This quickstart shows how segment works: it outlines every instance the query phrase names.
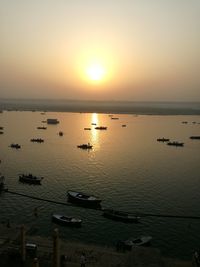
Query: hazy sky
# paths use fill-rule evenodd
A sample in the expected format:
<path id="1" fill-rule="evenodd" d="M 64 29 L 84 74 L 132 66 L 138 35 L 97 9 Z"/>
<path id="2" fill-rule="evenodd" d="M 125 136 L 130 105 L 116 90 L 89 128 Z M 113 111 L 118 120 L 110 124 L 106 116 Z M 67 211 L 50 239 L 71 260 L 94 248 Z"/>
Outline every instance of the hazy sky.
<path id="1" fill-rule="evenodd" d="M 41 98 L 121 100 L 144 100 L 200 101 L 200 0 L 0 0 L 0 97 L 35 98 Z"/>

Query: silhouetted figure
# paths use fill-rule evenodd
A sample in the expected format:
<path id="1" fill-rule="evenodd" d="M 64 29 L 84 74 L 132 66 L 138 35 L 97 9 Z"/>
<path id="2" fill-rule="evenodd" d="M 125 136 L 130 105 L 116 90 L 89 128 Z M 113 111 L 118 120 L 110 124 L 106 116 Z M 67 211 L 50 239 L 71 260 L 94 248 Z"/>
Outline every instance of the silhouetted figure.
<path id="1" fill-rule="evenodd" d="M 81 257 L 80 258 L 80 263 L 81 265 L 79 266 L 84 267 L 86 266 L 86 260 L 85 253 L 82 253 Z"/>

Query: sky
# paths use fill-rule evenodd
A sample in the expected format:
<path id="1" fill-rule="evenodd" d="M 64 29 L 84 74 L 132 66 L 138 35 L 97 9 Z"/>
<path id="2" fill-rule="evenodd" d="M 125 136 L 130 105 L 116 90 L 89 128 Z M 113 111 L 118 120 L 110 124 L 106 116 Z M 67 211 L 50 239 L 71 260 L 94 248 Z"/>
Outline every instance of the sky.
<path id="1" fill-rule="evenodd" d="M 122 100 L 145 101 L 200 101 L 200 0 L 194 0 L 16 0 L 0 0 L 0 98 L 35 98 L 94 100 Z"/>

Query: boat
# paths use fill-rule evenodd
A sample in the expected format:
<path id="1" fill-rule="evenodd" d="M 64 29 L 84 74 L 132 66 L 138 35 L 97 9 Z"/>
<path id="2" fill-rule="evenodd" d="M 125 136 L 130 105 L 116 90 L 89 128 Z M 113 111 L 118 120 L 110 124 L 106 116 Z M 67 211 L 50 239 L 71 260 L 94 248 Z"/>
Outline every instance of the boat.
<path id="1" fill-rule="evenodd" d="M 134 221 L 135 223 L 139 222 L 140 217 L 139 216 L 131 215 L 130 213 L 122 211 L 119 211 L 111 209 L 104 209 L 103 211 L 103 215 L 104 217 L 118 221 L 133 223 Z"/>
<path id="2" fill-rule="evenodd" d="M 0 130 L 3 130 L 5 128 L 3 127 L 1 125 Z"/>
<path id="3" fill-rule="evenodd" d="M 40 138 L 34 138 L 29 141 L 34 142 L 43 143 L 44 141 L 44 140 Z"/>
<path id="4" fill-rule="evenodd" d="M 46 127 L 40 126 L 42 127 L 37 127 L 37 129 L 47 130 L 46 129 L 48 128 Z"/>
<path id="5" fill-rule="evenodd" d="M 70 202 L 75 203 L 79 205 L 87 206 L 92 207 L 96 207 L 100 206 L 100 204 L 102 200 L 94 196 L 85 194 L 85 193 L 74 191 L 69 190 L 67 193 L 69 203 Z"/>
<path id="6" fill-rule="evenodd" d="M 90 143 L 86 144 L 77 145 L 78 148 L 85 149 L 92 149 L 92 147 L 94 146 L 90 145 Z"/>
<path id="7" fill-rule="evenodd" d="M 4 132 L 2 131 L 0 131 L 0 134 L 4 134 Z"/>
<path id="8" fill-rule="evenodd" d="M 122 124 L 122 127 L 126 127 L 126 124 Z"/>
<path id="9" fill-rule="evenodd" d="M 111 117 L 112 120 L 119 120 L 119 118 L 117 117 Z"/>
<path id="10" fill-rule="evenodd" d="M 200 136 L 190 136 L 190 139 L 194 139 L 197 140 L 195 139 L 200 140 Z"/>
<path id="11" fill-rule="evenodd" d="M 84 130 L 91 130 L 91 128 L 89 127 L 85 127 Z"/>
<path id="12" fill-rule="evenodd" d="M 59 123 L 58 119 L 54 119 L 50 118 L 48 119 L 47 120 L 47 124 L 58 124 Z"/>
<path id="13" fill-rule="evenodd" d="M 184 145 L 184 143 L 182 142 L 174 141 L 172 142 L 168 142 L 167 145 L 172 146 L 179 146 L 183 147 Z"/>
<path id="14" fill-rule="evenodd" d="M 91 125 L 96 125 L 96 123 L 91 123 Z"/>
<path id="15" fill-rule="evenodd" d="M 135 238 L 131 238 L 127 240 L 121 241 L 119 241 L 118 246 L 120 245 L 125 249 L 131 250 L 133 246 L 134 247 L 141 246 L 145 246 L 149 245 L 152 239 L 152 237 L 150 236 L 142 236 Z"/>
<path id="16" fill-rule="evenodd" d="M 60 224 L 68 226 L 72 226 L 79 227 L 81 226 L 82 220 L 77 218 L 67 216 L 58 214 L 53 214 L 52 217 L 52 221 L 53 221 Z"/>
<path id="17" fill-rule="evenodd" d="M 157 141 L 160 142 L 167 142 L 171 139 L 166 138 L 162 137 L 164 138 L 158 138 Z"/>
<path id="18" fill-rule="evenodd" d="M 24 183 L 35 184 L 41 184 L 41 182 L 43 178 L 44 177 L 38 177 L 31 174 L 20 174 L 19 177 L 19 181 Z"/>
<path id="19" fill-rule="evenodd" d="M 61 131 L 60 130 L 58 134 L 60 135 L 58 136 L 63 136 L 63 132 Z"/>
<path id="20" fill-rule="evenodd" d="M 94 128 L 97 130 L 107 130 L 107 127 L 103 126 L 98 126 Z"/>
<path id="21" fill-rule="evenodd" d="M 19 144 L 15 144 L 13 143 L 9 146 L 12 148 L 20 149 L 21 147 Z"/>

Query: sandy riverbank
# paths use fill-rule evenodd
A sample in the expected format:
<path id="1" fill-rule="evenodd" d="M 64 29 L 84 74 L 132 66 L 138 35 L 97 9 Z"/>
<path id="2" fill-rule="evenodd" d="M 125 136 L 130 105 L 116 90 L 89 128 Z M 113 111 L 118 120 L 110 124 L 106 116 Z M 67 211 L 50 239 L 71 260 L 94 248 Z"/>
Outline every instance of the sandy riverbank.
<path id="1" fill-rule="evenodd" d="M 192 261 L 183 261 L 176 259 L 163 258 L 158 249 L 147 247 L 149 248 L 140 247 L 136 248 L 131 251 L 123 252 L 117 252 L 114 248 L 97 246 L 79 243 L 68 242 L 68 241 L 59 239 L 59 245 L 61 264 L 62 267 L 73 267 L 80 266 L 80 255 L 84 252 L 86 256 L 87 262 L 86 266 L 95 267 L 105 266 L 106 267 L 157 267 L 192 267 Z M 7 224 L 0 224 L 0 266 L 3 267 L 15 267 L 22 266 L 20 252 L 20 226 L 16 225 L 7 226 Z M 39 236 L 30 236 L 27 231 L 25 240 L 29 243 L 33 243 L 37 245 L 37 252 L 36 256 L 38 256 L 39 266 L 43 266 L 48 267 L 52 266 L 53 252 L 53 237 L 48 238 Z M 26 252 L 26 260 L 23 266 L 33 266 L 33 261 L 34 255 Z"/>

